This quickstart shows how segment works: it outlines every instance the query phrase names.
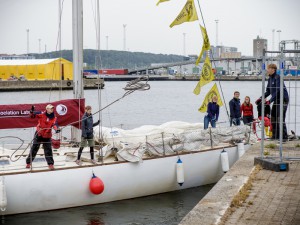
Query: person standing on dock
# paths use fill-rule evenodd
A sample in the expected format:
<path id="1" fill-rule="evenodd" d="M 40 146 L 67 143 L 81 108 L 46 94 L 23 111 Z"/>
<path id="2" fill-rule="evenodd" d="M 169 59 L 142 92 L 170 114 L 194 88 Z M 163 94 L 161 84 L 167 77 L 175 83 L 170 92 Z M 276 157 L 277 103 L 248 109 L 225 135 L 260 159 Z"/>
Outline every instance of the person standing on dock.
<path id="1" fill-rule="evenodd" d="M 218 98 L 215 94 L 212 98 L 212 101 L 208 103 L 207 110 L 207 115 L 205 115 L 204 120 L 204 129 L 208 129 L 208 128 L 209 122 L 214 129 L 216 126 L 216 122 L 218 121 L 219 113 L 219 105 L 217 104 Z"/>
<path id="2" fill-rule="evenodd" d="M 272 136 L 272 139 L 278 140 L 279 139 L 280 129 L 280 76 L 276 74 L 277 68 L 278 67 L 274 64 L 269 64 L 267 68 L 267 72 L 269 76 L 265 94 L 265 98 L 266 98 L 271 95 L 271 97 L 269 101 L 265 101 L 271 104 L 273 103 L 271 111 Z M 288 138 L 286 123 L 285 124 L 286 112 L 288 107 L 289 101 L 289 96 L 285 85 L 283 82 L 283 141 L 286 141 Z"/>
<path id="3" fill-rule="evenodd" d="M 93 123 L 93 119 L 92 110 L 91 106 L 86 106 L 85 109 L 85 113 L 82 118 L 82 127 L 81 125 L 82 130 L 82 134 L 80 146 L 78 153 L 77 160 L 75 161 L 77 165 L 81 165 L 82 163 L 80 159 L 81 157 L 82 152 L 84 148 L 85 147 L 89 146 L 90 148 L 91 162 L 96 165 L 96 161 L 94 159 L 94 142 L 93 127 L 99 125 L 100 121 L 99 120 L 95 123 Z"/>
<path id="4" fill-rule="evenodd" d="M 253 122 L 254 116 L 253 110 L 253 106 L 250 101 L 250 97 L 248 96 L 246 96 L 244 102 L 241 107 L 241 114 L 243 115 L 242 119 L 243 117 L 243 122 L 245 125 L 249 125 Z"/>
<path id="5" fill-rule="evenodd" d="M 34 137 L 32 146 L 30 150 L 30 154 L 28 156 L 26 160 L 26 168 L 30 168 L 31 165 L 35 158 L 41 144 L 43 144 L 44 151 L 46 160 L 49 167 L 49 169 L 54 170 L 54 163 L 51 143 L 52 131 L 52 127 L 57 133 L 61 132 L 57 124 L 57 118 L 54 113 L 54 106 L 50 104 L 49 103 L 46 107 L 46 111 L 44 112 L 34 111 L 34 106 L 31 107 L 30 114 L 31 118 L 39 118 L 38 123 Z"/>
<path id="6" fill-rule="evenodd" d="M 240 101 L 239 97 L 240 95 L 239 91 L 236 91 L 235 90 L 233 99 L 231 99 L 229 103 L 230 111 L 230 126 L 232 126 L 232 124 L 238 126 L 240 125 L 241 115 L 241 108 Z"/>

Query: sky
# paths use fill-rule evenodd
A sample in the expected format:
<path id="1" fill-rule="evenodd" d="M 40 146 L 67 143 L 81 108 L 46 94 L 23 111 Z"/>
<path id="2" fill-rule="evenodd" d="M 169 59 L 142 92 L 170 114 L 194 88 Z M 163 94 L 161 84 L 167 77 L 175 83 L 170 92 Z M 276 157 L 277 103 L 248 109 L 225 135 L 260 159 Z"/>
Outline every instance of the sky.
<path id="1" fill-rule="evenodd" d="M 187 0 L 171 0 L 156 6 L 157 0 L 100 0 L 100 44 L 102 50 L 123 50 L 123 24 L 126 24 L 126 50 L 133 52 L 142 52 L 183 55 L 184 49 L 184 32 L 185 34 L 185 54 L 199 54 L 202 46 L 202 37 L 200 32 L 199 23 L 203 25 L 203 21 L 198 6 L 198 0 L 195 1 L 200 21 L 189 22 L 170 28 L 169 26 L 179 13 L 185 4 Z M 216 24 L 215 20 L 219 20 L 218 25 L 218 43 L 227 46 L 236 47 L 243 55 L 252 56 L 253 41 L 258 35 L 268 40 L 268 49 L 272 51 L 272 30 L 275 29 L 274 36 L 275 50 L 278 49 L 279 34 L 276 30 L 280 30 L 280 40 L 300 40 L 300 31 L 299 27 L 300 15 L 300 0 L 199 0 L 211 45 L 216 45 Z M 39 38 L 41 45 L 41 52 L 50 51 L 58 50 L 58 12 L 59 0 L 0 0 L 0 25 L 1 29 L 0 40 L 0 54 L 27 54 L 27 29 L 29 29 L 29 53 L 39 53 Z M 96 32 L 94 20 L 95 0 L 83 0 L 84 49 L 96 49 Z M 62 49 L 72 49 L 72 0 L 61 0 L 63 4 L 62 23 Z"/>

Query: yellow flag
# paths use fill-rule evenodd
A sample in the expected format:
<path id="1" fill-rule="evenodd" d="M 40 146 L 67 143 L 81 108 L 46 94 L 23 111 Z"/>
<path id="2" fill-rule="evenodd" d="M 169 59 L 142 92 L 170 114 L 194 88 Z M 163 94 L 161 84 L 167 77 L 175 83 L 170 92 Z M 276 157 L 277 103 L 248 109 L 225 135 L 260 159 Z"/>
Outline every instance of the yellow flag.
<path id="1" fill-rule="evenodd" d="M 208 56 L 207 55 L 204 64 L 202 68 L 202 70 L 199 82 L 198 82 L 196 87 L 195 88 L 193 92 L 194 94 L 199 95 L 201 90 L 201 87 L 207 84 L 213 80 L 214 80 L 214 72 L 213 74 L 211 63 Z"/>
<path id="2" fill-rule="evenodd" d="M 202 49 L 198 58 L 197 59 L 195 64 L 198 65 L 202 57 L 204 51 L 206 51 L 210 50 L 211 47 L 210 44 L 206 29 L 200 25 L 201 30 L 203 38 L 203 44 Z"/>
<path id="3" fill-rule="evenodd" d="M 156 5 L 158 6 L 161 2 L 171 1 L 169 0 L 159 0 Z"/>
<path id="4" fill-rule="evenodd" d="M 212 98 L 214 95 L 218 97 L 218 99 L 217 103 L 220 107 L 224 104 L 223 103 L 221 99 L 221 97 L 219 93 L 218 88 L 216 84 L 214 84 L 212 88 L 210 90 L 206 95 L 204 100 L 201 106 L 198 110 L 199 111 L 203 113 L 207 112 L 207 107 L 209 102 L 211 102 Z"/>
<path id="5" fill-rule="evenodd" d="M 194 4 L 194 0 L 187 0 L 186 4 L 185 5 L 179 14 L 176 18 L 171 24 L 170 26 L 171 28 L 176 25 L 179 25 L 185 22 L 189 22 L 193 21 L 198 20 L 197 12 Z"/>

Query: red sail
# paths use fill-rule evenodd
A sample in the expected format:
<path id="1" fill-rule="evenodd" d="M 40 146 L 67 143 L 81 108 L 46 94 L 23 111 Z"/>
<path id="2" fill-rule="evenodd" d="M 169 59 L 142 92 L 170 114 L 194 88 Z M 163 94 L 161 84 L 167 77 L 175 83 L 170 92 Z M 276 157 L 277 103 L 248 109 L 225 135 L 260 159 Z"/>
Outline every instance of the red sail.
<path id="1" fill-rule="evenodd" d="M 30 110 L 33 104 L 35 107 L 35 111 L 45 111 L 46 104 L 52 104 L 54 107 L 54 112 L 57 117 L 59 126 L 65 126 L 70 124 L 75 127 L 79 128 L 79 124 L 78 121 L 80 121 L 84 113 L 85 101 L 84 99 L 68 99 L 54 102 L 31 104 L 2 105 L 0 105 L 0 129 L 20 128 L 24 128 L 35 127 L 37 124 L 37 119 L 30 118 Z"/>

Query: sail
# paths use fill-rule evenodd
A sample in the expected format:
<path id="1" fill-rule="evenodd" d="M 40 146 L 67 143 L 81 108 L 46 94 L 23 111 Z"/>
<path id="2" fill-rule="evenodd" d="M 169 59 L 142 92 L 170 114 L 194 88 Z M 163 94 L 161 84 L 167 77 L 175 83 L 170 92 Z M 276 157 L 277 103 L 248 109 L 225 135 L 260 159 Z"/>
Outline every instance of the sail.
<path id="1" fill-rule="evenodd" d="M 65 100 L 45 103 L 29 104 L 2 105 L 0 105 L 0 129 L 22 128 L 26 128 L 35 127 L 37 124 L 37 119 L 30 118 L 30 110 L 33 104 L 35 107 L 35 111 L 45 111 L 46 105 L 51 103 L 55 107 L 55 112 L 54 112 L 57 117 L 58 125 L 61 126 L 65 126 L 70 124 L 80 129 L 78 121 L 80 121 L 83 115 L 84 111 L 85 103 L 85 99 L 67 99 Z"/>

